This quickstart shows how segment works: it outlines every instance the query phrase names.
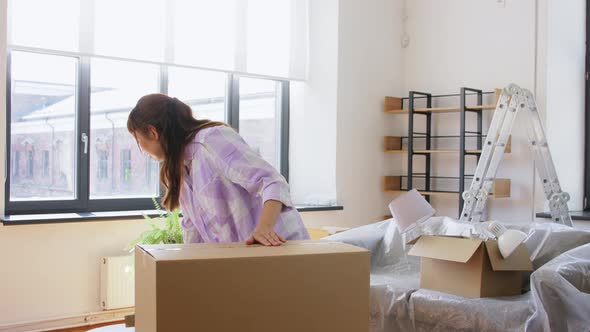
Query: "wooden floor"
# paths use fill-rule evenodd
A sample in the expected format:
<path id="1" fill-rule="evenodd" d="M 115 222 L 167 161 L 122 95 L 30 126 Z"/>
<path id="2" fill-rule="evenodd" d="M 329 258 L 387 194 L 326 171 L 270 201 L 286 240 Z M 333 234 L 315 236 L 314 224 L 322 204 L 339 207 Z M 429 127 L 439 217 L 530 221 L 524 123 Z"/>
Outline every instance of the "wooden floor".
<path id="1" fill-rule="evenodd" d="M 81 327 L 62 329 L 50 331 L 53 332 L 84 332 L 97 328 L 105 326 L 119 324 L 124 323 L 124 320 L 120 320 L 122 321 L 117 321 L 111 322 L 92 325 Z"/>

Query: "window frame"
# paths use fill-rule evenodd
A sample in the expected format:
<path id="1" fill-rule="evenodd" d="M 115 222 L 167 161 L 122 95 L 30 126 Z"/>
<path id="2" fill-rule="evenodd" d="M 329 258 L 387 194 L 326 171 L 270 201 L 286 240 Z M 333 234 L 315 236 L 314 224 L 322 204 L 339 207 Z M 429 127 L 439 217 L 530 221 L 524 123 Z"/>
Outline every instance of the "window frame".
<path id="1" fill-rule="evenodd" d="M 583 211 L 590 212 L 590 207 L 588 204 L 588 197 L 590 197 L 590 83 L 589 79 L 590 67 L 590 44 L 588 40 L 590 37 L 590 1 L 586 1 L 587 4 L 586 9 L 586 33 L 587 39 L 586 43 L 585 70 L 585 122 L 585 133 L 584 166 L 584 188 L 583 207 Z"/>
<path id="2" fill-rule="evenodd" d="M 12 46 L 7 49 L 7 56 L 6 139 L 7 156 L 12 156 L 11 141 L 11 132 L 12 80 L 11 73 L 12 69 L 11 60 L 13 51 L 77 58 L 78 63 L 76 82 L 76 119 L 75 140 L 76 160 L 75 171 L 76 175 L 74 188 L 78 195 L 75 199 L 61 200 L 10 201 L 10 184 L 11 176 L 7 176 L 5 183 L 5 215 L 64 213 L 83 213 L 140 210 L 153 210 L 152 198 L 89 199 L 89 182 L 90 162 L 89 153 L 84 153 L 84 144 L 81 139 L 83 133 L 88 135 L 88 142 L 92 142 L 90 128 L 90 78 L 91 73 L 90 62 L 92 58 L 102 58 L 97 56 L 82 55 L 63 51 L 53 51 Z M 240 78 L 253 78 L 270 80 L 278 83 L 280 87 L 279 96 L 279 138 L 278 152 L 279 172 L 289 181 L 289 115 L 290 81 L 265 76 L 238 74 L 230 72 L 225 72 L 227 76 L 226 83 L 225 106 L 225 118 L 227 123 L 239 132 L 239 84 Z M 168 68 L 181 66 L 171 66 L 160 63 L 150 62 L 160 66 L 160 74 L 159 81 L 160 93 L 168 94 Z M 11 175 L 13 163 L 9 159 L 6 163 L 6 174 Z M 145 62 L 124 59 L 124 61 Z M 160 186 L 160 198 L 162 194 L 162 186 Z"/>

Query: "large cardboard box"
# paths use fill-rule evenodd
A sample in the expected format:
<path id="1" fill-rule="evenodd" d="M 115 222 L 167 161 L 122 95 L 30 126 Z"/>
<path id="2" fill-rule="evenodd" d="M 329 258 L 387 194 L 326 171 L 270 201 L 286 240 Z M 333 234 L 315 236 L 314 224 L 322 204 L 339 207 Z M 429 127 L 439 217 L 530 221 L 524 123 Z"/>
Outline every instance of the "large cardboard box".
<path id="1" fill-rule="evenodd" d="M 521 294 L 522 286 L 523 271 L 532 271 L 532 265 L 527 248 L 522 244 L 505 260 L 499 252 L 497 241 L 493 240 L 486 241 L 456 237 L 434 236 L 421 236 L 410 250 L 408 255 L 421 256 L 420 287 L 472 298 L 517 295 Z"/>
<path id="2" fill-rule="evenodd" d="M 369 331 L 369 281 L 370 271 L 369 252 L 365 249 L 341 243 L 317 240 L 313 241 L 290 241 L 278 247 L 248 246 L 241 243 L 169 245 L 142 245 L 135 248 L 135 324 L 137 332 L 228 331 L 349 331 L 354 332 Z"/>

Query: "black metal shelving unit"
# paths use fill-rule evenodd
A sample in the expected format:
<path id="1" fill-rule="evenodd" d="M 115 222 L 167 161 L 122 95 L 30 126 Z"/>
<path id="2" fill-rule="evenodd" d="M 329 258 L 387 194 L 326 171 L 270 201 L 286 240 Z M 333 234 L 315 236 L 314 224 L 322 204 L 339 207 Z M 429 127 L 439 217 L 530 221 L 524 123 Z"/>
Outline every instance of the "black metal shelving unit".
<path id="1" fill-rule="evenodd" d="M 408 124 L 409 122 L 408 137 L 408 165 L 407 188 L 412 188 L 413 175 L 422 175 L 419 173 L 413 173 L 413 159 L 414 155 L 425 155 L 425 187 L 424 191 L 430 191 L 431 171 L 431 157 L 430 153 L 415 153 L 413 148 L 414 134 L 425 135 L 426 143 L 426 150 L 430 150 L 432 141 L 431 135 L 432 129 L 432 112 L 420 113 L 415 113 L 415 95 L 421 95 L 427 97 L 427 109 L 432 107 L 432 94 L 415 91 L 409 91 L 409 102 L 408 111 L 409 117 Z M 426 133 L 414 133 L 414 116 L 417 114 L 422 115 L 426 117 Z M 426 195 L 426 199 L 430 202 L 430 195 Z M 402 99 L 402 109 L 403 107 L 403 97 Z"/>
<path id="2" fill-rule="evenodd" d="M 477 150 L 482 151 L 482 137 L 483 132 L 482 128 L 483 120 L 483 109 L 479 110 L 471 109 L 466 109 L 466 96 L 468 91 L 475 93 L 477 96 L 477 101 L 476 105 L 483 106 L 483 91 L 481 90 L 462 87 L 460 91 L 460 133 L 459 131 L 460 139 L 460 144 L 459 151 L 460 155 L 459 168 L 459 175 L 460 179 L 459 184 L 459 216 L 462 212 L 464 201 L 462 194 L 465 190 L 464 176 L 465 170 L 465 159 L 467 155 L 475 155 L 478 163 L 481 153 L 467 153 L 465 147 L 465 136 L 466 132 L 477 135 Z M 466 112 L 475 112 L 477 116 L 477 131 L 466 131 Z"/>
<path id="3" fill-rule="evenodd" d="M 465 189 L 465 179 L 474 177 L 465 173 L 466 156 L 475 156 L 479 162 L 483 139 L 483 114 L 484 109 L 483 96 L 495 92 L 485 92 L 479 89 L 463 87 L 458 94 L 434 95 L 425 92 L 415 91 L 409 91 L 409 96 L 401 99 L 401 109 L 405 108 L 403 103 L 407 102 L 408 122 L 408 136 L 401 137 L 403 147 L 403 139 L 407 139 L 407 152 L 408 174 L 402 177 L 406 178 L 406 188 L 400 190 L 407 190 L 413 188 L 415 178 L 424 179 L 424 189 L 416 188 L 424 191 L 426 199 L 430 202 L 431 193 L 453 193 L 459 196 L 458 215 L 462 210 L 464 202 L 461 194 Z M 431 151 L 433 139 L 443 139 L 445 138 L 459 138 L 459 173 L 457 177 L 446 177 L 432 176 L 432 166 Z M 436 113 L 427 109 L 432 109 L 433 98 L 442 97 L 459 97 L 459 106 L 460 124 L 459 135 L 432 135 L 432 115 Z M 449 191 L 431 190 L 431 180 L 442 179 L 455 179 L 459 181 L 458 191 Z M 416 155 L 424 156 L 424 173 L 414 173 L 414 159 Z M 476 130 L 467 130 L 466 118 L 467 111 L 476 114 Z M 417 115 L 422 116 L 425 121 L 425 132 L 418 132 L 414 130 Z M 477 151 L 469 151 L 465 149 L 466 138 L 476 138 Z M 414 145 L 414 140 L 425 140 L 425 152 L 415 152 Z M 426 109 L 417 110 L 415 106 L 418 99 L 426 99 Z M 467 107 L 467 96 L 476 95 L 476 105 Z"/>

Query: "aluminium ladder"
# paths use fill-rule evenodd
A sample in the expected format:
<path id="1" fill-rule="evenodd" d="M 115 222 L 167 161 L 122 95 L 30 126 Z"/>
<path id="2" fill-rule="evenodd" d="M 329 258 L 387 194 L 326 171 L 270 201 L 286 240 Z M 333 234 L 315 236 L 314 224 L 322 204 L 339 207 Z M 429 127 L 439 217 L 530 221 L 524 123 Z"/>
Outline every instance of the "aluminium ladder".
<path id="1" fill-rule="evenodd" d="M 572 227 L 572 221 L 568 209 L 567 203 L 570 198 L 569 194 L 561 189 L 538 112 L 535 100 L 531 92 L 516 85 L 512 84 L 502 90 L 502 93 L 498 101 L 482 151 L 470 188 L 462 193 L 465 203 L 460 218 L 464 222 L 480 222 L 482 217 L 489 193 L 491 192 L 494 179 L 505 150 L 516 116 L 521 111 L 525 113 L 528 118 L 526 122 L 529 143 L 533 153 L 536 167 L 542 183 L 545 197 L 549 202 L 552 221 Z"/>

